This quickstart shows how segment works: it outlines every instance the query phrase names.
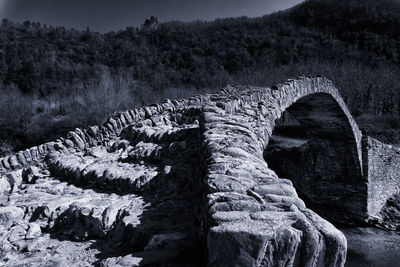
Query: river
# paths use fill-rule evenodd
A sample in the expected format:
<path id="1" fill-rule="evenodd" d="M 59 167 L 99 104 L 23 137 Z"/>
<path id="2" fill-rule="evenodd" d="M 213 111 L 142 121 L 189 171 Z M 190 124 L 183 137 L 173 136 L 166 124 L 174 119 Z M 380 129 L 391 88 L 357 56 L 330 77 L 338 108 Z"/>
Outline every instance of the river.
<path id="1" fill-rule="evenodd" d="M 400 266 L 400 232 L 387 231 L 373 228 L 342 228 L 340 229 L 346 237 L 348 244 L 347 260 L 345 266 L 347 267 L 360 266 L 393 267 Z"/>

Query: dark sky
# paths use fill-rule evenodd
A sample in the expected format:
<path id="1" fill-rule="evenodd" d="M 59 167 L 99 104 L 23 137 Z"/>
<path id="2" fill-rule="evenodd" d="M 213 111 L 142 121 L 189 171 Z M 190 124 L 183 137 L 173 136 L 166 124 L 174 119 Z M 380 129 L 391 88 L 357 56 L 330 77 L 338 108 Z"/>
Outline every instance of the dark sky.
<path id="1" fill-rule="evenodd" d="M 188 21 L 197 19 L 206 20 L 211 20 L 220 17 L 233 17 L 246 15 L 251 17 L 264 15 L 278 10 L 282 10 L 298 4 L 302 0 L 0 0 L 0 18 L 7 18 L 12 21 L 17 22 L 22 22 L 28 20 L 33 22 L 37 21 L 57 26 L 73 27 L 79 29 L 85 29 L 87 25 L 91 29 L 103 32 L 113 30 L 123 29 L 127 26 L 138 26 L 143 23 L 145 19 L 153 15 L 158 17 L 160 22 L 172 20 L 179 20 Z"/>

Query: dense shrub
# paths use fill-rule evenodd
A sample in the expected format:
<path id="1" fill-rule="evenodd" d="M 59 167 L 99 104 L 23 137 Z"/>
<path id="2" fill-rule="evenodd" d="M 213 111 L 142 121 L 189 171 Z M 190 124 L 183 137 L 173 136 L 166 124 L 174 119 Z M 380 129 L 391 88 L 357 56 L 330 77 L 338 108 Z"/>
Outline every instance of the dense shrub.
<path id="1" fill-rule="evenodd" d="M 148 86 L 134 81 L 120 75 L 112 76 L 108 73 L 103 73 L 100 80 L 94 81 L 81 88 L 72 88 L 65 92 L 57 92 L 45 97 L 24 94 L 17 88 L 4 88 L 0 93 L 0 155 L 6 155 L 21 149 L 56 139 L 72 129 L 89 125 L 97 125 L 103 122 L 116 111 L 130 109 L 134 107 L 159 102 L 167 98 L 172 99 L 188 97 L 200 92 L 210 92 L 205 90 L 174 88 L 150 95 Z"/>
<path id="2" fill-rule="evenodd" d="M 114 111 L 159 101 L 164 97 L 186 96 L 202 91 L 210 91 L 228 84 L 271 85 L 299 75 L 311 75 L 322 74 L 333 80 L 341 92 L 354 116 L 378 121 L 391 117 L 392 123 L 380 124 L 372 131 L 372 126 L 363 119 L 358 121 L 376 136 L 392 142 L 400 142 L 396 136 L 399 113 L 400 41 L 400 2 L 393 0 L 348 0 L 309 0 L 291 9 L 258 18 L 247 17 L 220 19 L 211 22 L 170 22 L 158 24 L 155 17 L 139 28 L 129 27 L 124 30 L 104 34 L 49 26 L 28 22 L 19 25 L 3 19 L 0 29 L 0 113 L 0 153 L 32 145 L 57 136 L 74 127 L 90 124 L 98 124 Z M 388 131 L 380 127 L 388 127 L 395 132 L 390 139 L 385 137 Z"/>

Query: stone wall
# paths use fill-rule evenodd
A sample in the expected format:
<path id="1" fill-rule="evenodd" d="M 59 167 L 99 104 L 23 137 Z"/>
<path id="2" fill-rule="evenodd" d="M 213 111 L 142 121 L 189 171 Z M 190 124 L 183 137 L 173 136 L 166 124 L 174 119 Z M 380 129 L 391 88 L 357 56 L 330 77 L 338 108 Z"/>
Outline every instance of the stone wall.
<path id="1" fill-rule="evenodd" d="M 371 137 L 367 137 L 364 139 L 365 147 L 364 156 L 365 160 L 365 164 L 368 171 L 368 213 L 371 219 L 376 219 L 381 220 L 381 212 L 389 198 L 400 193 L 400 149 L 391 145 L 387 145 Z"/>
<path id="2" fill-rule="evenodd" d="M 67 137 L 62 137 L 54 141 L 43 144 L 18 152 L 14 155 L 4 157 L 0 159 L 0 174 L 16 170 L 33 165 L 40 165 L 43 163 L 45 156 L 52 152 L 57 151 L 64 153 L 68 153 L 72 150 L 77 151 L 81 151 L 87 148 L 102 144 L 106 145 L 108 141 L 115 137 L 120 135 L 121 131 L 128 126 L 137 122 L 148 120 L 152 123 L 156 123 L 161 120 L 167 120 L 180 121 L 185 113 L 192 112 L 193 107 L 200 108 L 202 103 L 208 99 L 209 95 L 198 95 L 188 99 L 174 100 L 167 100 L 162 103 L 116 113 L 111 117 L 101 126 L 92 126 L 82 129 L 78 128 L 73 131 L 68 132 Z"/>
<path id="3" fill-rule="evenodd" d="M 346 240 L 340 231 L 306 207 L 289 180 L 279 178 L 263 159 L 263 154 L 273 130 L 275 122 L 287 107 L 303 96 L 326 91 L 339 95 L 325 78 L 301 78 L 273 88 L 254 88 L 247 90 L 233 91 L 225 95 L 211 96 L 209 101 L 204 107 L 200 124 L 204 133 L 205 159 L 205 180 L 207 189 L 206 210 L 208 217 L 205 222 L 207 235 L 208 261 L 210 266 L 278 266 L 282 265 L 307 266 L 340 266 L 344 264 L 346 253 Z M 355 142 L 353 149 L 357 151 L 358 146 Z"/>
<path id="4" fill-rule="evenodd" d="M 348 220 L 364 220 L 367 216 L 367 205 L 366 200 L 367 190 L 362 168 L 361 139 L 361 133 L 339 94 L 337 90 L 330 81 L 322 77 L 310 78 L 302 77 L 271 88 L 253 88 L 246 90 L 236 90 L 225 96 L 211 97 L 211 101 L 215 102 L 217 106 L 228 111 L 229 115 L 244 112 L 249 116 L 254 116 L 253 130 L 261 144 L 261 149 L 265 151 L 276 122 L 287 109 L 297 121 L 301 123 L 309 139 L 325 146 L 320 148 L 319 153 L 323 157 L 317 162 L 313 161 L 301 162 L 301 158 L 296 159 L 293 165 L 283 159 L 277 159 L 277 166 L 288 171 L 285 177 L 295 182 L 298 188 L 311 186 L 313 191 L 318 191 L 318 194 L 306 196 L 326 207 L 327 214 L 332 213 L 328 218 Z M 313 168 L 320 168 L 310 177 L 311 182 L 301 175 Z M 303 163 L 308 167 L 304 168 Z M 325 155 L 330 151 L 330 155 Z"/>

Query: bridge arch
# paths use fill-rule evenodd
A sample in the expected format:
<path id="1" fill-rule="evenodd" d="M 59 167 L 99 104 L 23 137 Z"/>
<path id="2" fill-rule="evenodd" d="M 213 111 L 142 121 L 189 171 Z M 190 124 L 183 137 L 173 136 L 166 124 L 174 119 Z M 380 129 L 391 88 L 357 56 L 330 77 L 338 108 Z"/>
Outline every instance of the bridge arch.
<path id="1" fill-rule="evenodd" d="M 350 222 L 356 220 L 364 220 L 367 216 L 367 182 L 364 177 L 363 172 L 361 141 L 362 134 L 338 92 L 331 82 L 323 78 L 309 80 L 307 79 L 290 81 L 284 85 L 273 88 L 272 94 L 276 100 L 275 105 L 274 116 L 269 116 L 271 126 L 268 130 L 266 143 L 268 143 L 264 151 L 264 157 L 270 168 L 274 170 L 280 178 L 287 178 L 292 181 L 300 196 L 304 200 L 321 215 L 330 220 L 338 222 Z"/>

